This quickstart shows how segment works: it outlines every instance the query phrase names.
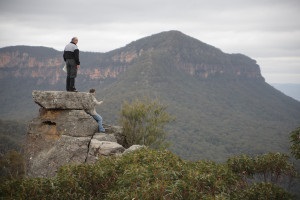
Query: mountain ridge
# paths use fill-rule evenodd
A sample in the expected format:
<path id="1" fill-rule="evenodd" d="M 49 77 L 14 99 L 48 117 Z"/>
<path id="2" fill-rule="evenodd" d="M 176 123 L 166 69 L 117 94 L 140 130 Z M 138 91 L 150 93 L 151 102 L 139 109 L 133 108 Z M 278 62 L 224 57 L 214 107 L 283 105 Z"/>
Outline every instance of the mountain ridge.
<path id="1" fill-rule="evenodd" d="M 227 54 L 216 48 L 184 34 L 178 31 L 169 31 L 152 35 L 130 43 L 124 47 L 104 53 L 81 52 L 81 61 L 83 66 L 80 73 L 91 76 L 89 78 L 100 79 L 111 77 L 115 77 L 121 72 L 125 70 L 132 62 L 143 54 L 155 51 L 159 51 L 163 53 L 167 52 L 176 59 L 178 65 L 186 73 L 204 78 L 211 76 L 217 76 L 232 75 L 236 77 L 240 76 L 243 78 L 254 78 L 263 79 L 260 73 L 259 67 L 253 59 L 241 54 Z M 52 48 L 43 47 L 21 46 L 16 46 L 12 47 L 0 48 L 0 68 L 10 67 L 14 67 L 27 62 L 29 67 L 53 67 L 47 71 L 52 71 L 51 77 L 56 73 L 59 79 L 58 68 L 63 65 L 62 52 L 56 51 Z M 16 63 L 12 63 L 12 60 L 20 60 Z M 113 72 L 110 71 L 111 68 L 115 68 Z M 118 65 L 118 71 L 114 65 Z M 38 57 L 31 56 L 33 54 Z M 18 49 L 17 52 L 13 50 Z M 91 75 L 95 73 L 98 75 Z M 43 74 L 45 72 L 41 70 Z"/>

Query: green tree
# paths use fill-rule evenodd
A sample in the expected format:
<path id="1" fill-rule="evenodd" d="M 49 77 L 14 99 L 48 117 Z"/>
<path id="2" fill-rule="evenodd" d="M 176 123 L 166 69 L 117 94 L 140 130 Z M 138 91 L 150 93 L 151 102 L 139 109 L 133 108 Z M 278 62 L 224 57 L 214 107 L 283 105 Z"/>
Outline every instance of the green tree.
<path id="1" fill-rule="evenodd" d="M 126 138 L 127 143 L 128 147 L 134 144 L 146 145 L 152 148 L 166 148 L 169 144 L 165 140 L 167 133 L 165 129 L 166 124 L 173 120 L 172 116 L 166 112 L 166 106 L 160 103 L 157 99 L 151 101 L 148 97 L 143 100 L 136 99 L 132 103 L 126 102 L 123 103 L 121 111 L 121 116 L 120 120 L 123 128 L 123 132 Z"/>
<path id="2" fill-rule="evenodd" d="M 291 145 L 290 147 L 292 155 L 297 159 L 300 159 L 300 127 L 298 127 L 298 128 L 290 133 L 290 137 Z"/>

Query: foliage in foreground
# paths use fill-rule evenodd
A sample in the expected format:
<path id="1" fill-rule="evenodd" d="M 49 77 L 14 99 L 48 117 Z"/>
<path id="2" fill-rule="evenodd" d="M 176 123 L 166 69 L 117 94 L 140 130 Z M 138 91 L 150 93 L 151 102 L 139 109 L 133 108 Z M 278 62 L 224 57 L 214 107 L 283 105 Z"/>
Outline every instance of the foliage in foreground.
<path id="1" fill-rule="evenodd" d="M 264 181 L 252 183 L 249 182 L 250 176 L 245 179 L 245 170 L 247 175 L 259 172 L 255 165 L 244 165 L 246 159 L 234 158 L 225 163 L 220 164 L 210 161 L 202 161 L 192 162 L 183 160 L 168 151 L 160 151 L 144 148 L 144 149 L 118 157 L 101 158 L 96 164 L 85 164 L 64 166 L 60 168 L 56 177 L 52 178 L 37 178 L 9 181 L 2 183 L 0 187 L 0 197 L 15 199 L 112 199 L 204 199 L 279 199 L 292 199 L 292 195 L 282 188 L 273 183 Z M 292 174 L 293 168 L 287 168 L 283 167 L 281 177 L 285 174 Z M 271 159 L 269 164 L 279 166 L 278 159 Z M 266 158 L 273 158 L 273 154 L 266 154 Z M 271 170 L 270 166 L 266 166 L 266 170 Z"/>

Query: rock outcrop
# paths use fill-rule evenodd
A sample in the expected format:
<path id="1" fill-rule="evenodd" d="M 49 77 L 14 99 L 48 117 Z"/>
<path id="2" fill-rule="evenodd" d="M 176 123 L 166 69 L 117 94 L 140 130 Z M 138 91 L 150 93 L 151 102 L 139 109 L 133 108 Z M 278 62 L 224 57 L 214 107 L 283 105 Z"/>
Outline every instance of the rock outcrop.
<path id="1" fill-rule="evenodd" d="M 81 92 L 77 93 L 75 92 L 53 91 L 33 91 L 32 93 L 35 103 L 46 109 L 67 110 L 82 110 L 92 108 L 93 104 L 92 98 L 90 93 Z"/>
<path id="2" fill-rule="evenodd" d="M 41 107 L 39 111 L 39 116 L 33 119 L 29 124 L 27 138 L 25 147 L 27 159 L 27 174 L 31 177 L 50 177 L 55 175 L 58 168 L 63 165 L 74 163 L 93 163 L 97 160 L 99 156 L 109 156 L 119 154 L 140 148 L 140 146 L 134 146 L 127 150 L 123 147 L 125 143 L 125 138 L 122 134 L 122 128 L 118 126 L 109 126 L 104 124 L 104 128 L 106 129 L 106 133 L 97 133 L 98 125 L 94 119 L 83 110 L 92 106 L 92 98 L 89 93 L 81 92 L 76 93 L 59 91 L 32 91 L 34 101 Z"/>

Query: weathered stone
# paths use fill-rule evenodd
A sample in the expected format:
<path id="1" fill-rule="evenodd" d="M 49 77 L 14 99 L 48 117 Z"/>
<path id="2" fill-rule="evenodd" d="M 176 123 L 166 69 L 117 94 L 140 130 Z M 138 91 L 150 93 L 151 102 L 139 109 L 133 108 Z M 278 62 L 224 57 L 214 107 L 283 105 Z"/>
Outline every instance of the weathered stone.
<path id="1" fill-rule="evenodd" d="M 125 154 L 138 150 L 139 149 L 147 147 L 143 145 L 133 145 L 127 149 L 122 153 Z"/>
<path id="2" fill-rule="evenodd" d="M 103 125 L 103 126 L 108 134 L 111 133 L 113 133 L 117 141 L 117 143 L 121 144 L 123 147 L 128 148 L 128 144 L 127 144 L 125 135 L 123 134 L 122 127 L 120 126 L 112 126 L 104 124 Z"/>
<path id="3" fill-rule="evenodd" d="M 63 109 L 78 110 L 82 110 L 91 108 L 93 105 L 92 95 L 90 93 L 82 92 L 77 92 L 55 91 L 40 91 L 34 90 L 32 93 L 33 98 L 35 102 L 36 103 L 42 107 L 48 109 Z"/>
<path id="4" fill-rule="evenodd" d="M 122 154 L 120 153 L 124 152 L 125 148 L 119 144 L 115 142 L 105 141 L 100 141 L 96 139 L 92 139 L 90 143 L 89 150 L 88 158 L 87 161 L 90 162 L 95 162 L 98 158 L 100 156 L 108 156 L 118 154 Z"/>
<path id="5" fill-rule="evenodd" d="M 98 129 L 98 125 L 96 121 L 92 117 L 82 110 L 49 110 L 41 108 L 39 117 L 35 118 L 30 122 L 29 127 L 28 134 L 44 134 L 50 137 L 58 137 L 62 135 L 65 135 L 77 137 L 92 136 Z"/>
<path id="6" fill-rule="evenodd" d="M 92 139 L 95 139 L 99 141 L 104 141 L 117 142 L 116 138 L 115 138 L 114 134 L 100 133 L 95 133 L 95 134 Z"/>
<path id="7" fill-rule="evenodd" d="M 27 175 L 31 177 L 51 177 L 55 175 L 57 170 L 60 166 L 72 163 L 83 163 L 86 161 L 88 150 L 88 146 L 91 139 L 90 137 L 80 137 L 62 136 L 58 139 L 50 139 L 42 135 L 31 135 L 27 140 L 28 144 L 26 149 L 27 155 Z"/>
<path id="8" fill-rule="evenodd" d="M 94 156 L 95 154 L 95 153 L 99 155 L 104 155 L 106 156 L 124 152 L 125 148 L 119 144 L 115 142 L 105 141 L 101 141 L 94 139 L 92 139 L 90 145 L 90 150 L 94 150 Z"/>

